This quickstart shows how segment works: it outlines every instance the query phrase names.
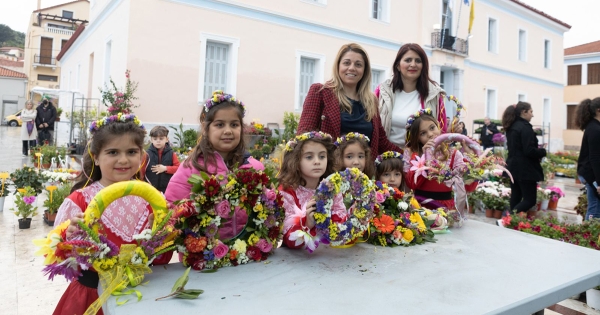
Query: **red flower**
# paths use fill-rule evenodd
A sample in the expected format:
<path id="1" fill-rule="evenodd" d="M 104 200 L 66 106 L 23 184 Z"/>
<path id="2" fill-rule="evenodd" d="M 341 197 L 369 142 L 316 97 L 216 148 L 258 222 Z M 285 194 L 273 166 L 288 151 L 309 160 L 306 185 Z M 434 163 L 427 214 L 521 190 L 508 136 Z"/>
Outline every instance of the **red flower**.
<path id="1" fill-rule="evenodd" d="M 278 227 L 274 227 L 269 230 L 268 235 L 269 239 L 273 240 L 278 238 L 280 233 L 280 228 Z"/>
<path id="2" fill-rule="evenodd" d="M 539 226 L 534 226 L 532 230 L 537 233 L 540 233 L 541 231 L 541 227 Z"/>
<path id="3" fill-rule="evenodd" d="M 213 177 L 212 177 L 205 181 L 205 188 L 206 196 L 210 198 L 218 193 L 221 187 L 218 181 Z"/>
<path id="4" fill-rule="evenodd" d="M 195 207 L 192 201 L 188 201 L 186 202 L 176 206 L 175 215 L 177 217 L 183 217 L 188 218 L 192 216 L 193 215 L 197 214 Z"/>
<path id="5" fill-rule="evenodd" d="M 205 237 L 196 238 L 190 234 L 186 238 L 184 242 L 186 247 L 190 253 L 200 253 L 206 248 L 207 244 L 207 238 Z"/>
<path id="6" fill-rule="evenodd" d="M 206 266 L 206 262 L 204 259 L 203 254 L 199 254 L 191 253 L 186 257 L 185 261 L 187 265 L 192 267 L 192 269 L 197 270 L 203 270 Z"/>
<path id="7" fill-rule="evenodd" d="M 399 189 L 394 187 L 394 194 L 393 198 L 397 200 L 402 199 L 404 196 L 404 192 L 400 191 Z"/>
<path id="8" fill-rule="evenodd" d="M 519 230 L 526 229 L 532 228 L 531 227 L 531 226 L 529 222 L 525 223 L 523 222 L 519 222 L 518 227 Z"/>
<path id="9" fill-rule="evenodd" d="M 259 248 L 255 246 L 249 246 L 247 249 L 246 256 L 255 261 L 260 261 L 262 256 L 261 252 Z"/>

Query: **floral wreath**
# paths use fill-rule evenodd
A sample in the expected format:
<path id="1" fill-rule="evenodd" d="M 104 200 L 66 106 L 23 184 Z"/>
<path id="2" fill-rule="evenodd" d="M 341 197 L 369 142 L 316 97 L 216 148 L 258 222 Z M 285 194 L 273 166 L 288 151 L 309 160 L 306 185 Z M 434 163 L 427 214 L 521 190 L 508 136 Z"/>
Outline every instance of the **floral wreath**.
<path id="1" fill-rule="evenodd" d="M 415 120 L 423 115 L 432 115 L 432 110 L 429 108 L 423 108 L 425 109 L 421 109 L 412 115 L 409 116 L 407 120 L 406 128 L 407 130 L 411 127 Z"/>
<path id="2" fill-rule="evenodd" d="M 114 122 L 124 122 L 133 121 L 136 125 L 145 130 L 145 128 L 142 123 L 136 115 L 132 114 L 128 114 L 118 113 L 117 115 L 107 116 L 99 120 L 95 121 L 90 124 L 89 130 L 91 134 L 93 134 L 98 131 L 102 127 Z"/>
<path id="3" fill-rule="evenodd" d="M 317 188 L 315 196 L 316 204 L 316 210 L 314 214 L 317 233 L 327 240 L 333 246 L 345 245 L 355 240 L 368 230 L 369 222 L 374 215 L 375 199 L 375 186 L 370 179 L 356 168 L 350 168 L 343 171 L 334 173 L 322 181 Z M 345 198 L 350 197 L 354 201 L 348 212 L 347 220 L 343 222 L 334 222 L 332 219 L 332 211 L 333 199 L 338 194 L 342 194 Z"/>
<path id="4" fill-rule="evenodd" d="M 435 242 L 434 238 L 434 234 L 429 227 L 432 223 L 426 224 L 426 220 L 417 210 L 421 208 L 418 202 L 410 194 L 405 194 L 401 191 L 384 183 L 377 181 L 375 184 L 377 188 L 376 195 L 377 204 L 376 207 L 376 216 L 370 221 L 370 236 L 368 242 L 374 245 L 383 246 L 410 246 L 420 244 L 427 242 Z"/>
<path id="5" fill-rule="evenodd" d="M 338 146 L 347 141 L 349 141 L 355 139 L 359 139 L 368 143 L 370 142 L 370 138 L 363 134 L 354 132 L 350 132 L 341 137 L 337 138 L 337 140 L 334 144 Z"/>
<path id="6" fill-rule="evenodd" d="M 268 175 L 260 171 L 240 169 L 232 172 L 225 177 L 221 175 L 208 176 L 205 172 L 198 175 L 192 175 L 190 181 L 193 185 L 192 192 L 189 199 L 176 202 L 176 221 L 175 228 L 182 231 L 175 241 L 178 251 L 183 253 L 183 264 L 196 270 L 211 269 L 228 266 L 235 266 L 253 261 L 263 261 L 274 252 L 282 235 L 281 228 L 285 214 L 282 196 L 275 188 Z M 228 240 L 220 240 L 219 231 L 223 221 L 235 215 L 240 209 L 248 214 L 248 219 L 245 227 L 239 234 Z"/>
<path id="7" fill-rule="evenodd" d="M 207 112 L 213 107 L 225 102 L 229 102 L 234 103 L 242 107 L 242 117 L 245 117 L 246 109 L 245 104 L 241 101 L 235 98 L 233 95 L 225 93 L 221 90 L 214 90 L 211 98 L 207 99 L 204 105 L 204 111 Z"/>
<path id="8" fill-rule="evenodd" d="M 395 158 L 403 159 L 403 155 L 399 152 L 393 151 L 387 151 L 377 157 L 374 162 L 376 166 L 380 165 L 383 161 L 384 160 Z"/>
<path id="9" fill-rule="evenodd" d="M 49 233 L 47 238 L 34 240 L 34 244 L 41 248 L 36 254 L 45 256 L 43 272 L 52 280 L 57 275 L 63 275 L 70 281 L 81 275 L 81 270 L 88 270 L 93 267 L 98 273 L 104 292 L 96 301 L 89 306 L 88 311 L 92 310 L 94 315 L 111 294 L 124 295 L 134 293 L 141 296 L 139 292 L 134 290 L 118 293 L 128 286 L 136 286 L 143 282 L 145 273 L 151 273 L 149 266 L 155 258 L 162 254 L 175 249 L 173 238 L 177 235 L 173 231 L 173 226 L 167 225 L 173 212 L 167 210 L 165 198 L 149 184 L 141 181 L 125 181 L 110 185 L 99 192 L 90 203 L 84 213 L 84 220 L 78 222 L 80 229 L 67 240 L 66 231 L 70 224 L 70 220 L 65 221 Z M 128 195 L 134 195 L 144 198 L 152 207 L 155 219 L 151 228 L 142 231 L 133 237 L 139 244 L 123 244 L 120 248 L 101 233 L 100 218 L 106 206 L 115 200 Z"/>
<path id="10" fill-rule="evenodd" d="M 453 95 L 449 95 L 448 97 L 447 95 L 448 100 L 455 102 L 456 106 L 457 106 L 456 111 L 456 113 L 451 123 L 450 130 L 453 130 L 454 125 L 458 123 L 460 120 L 460 116 L 462 111 L 466 109 L 457 97 Z"/>
<path id="11" fill-rule="evenodd" d="M 294 138 L 288 141 L 284 149 L 284 151 L 289 152 L 293 150 L 297 145 L 300 142 L 305 141 L 311 139 L 332 139 L 331 135 L 330 134 L 319 131 L 310 131 L 312 132 L 308 132 L 298 135 Z"/>

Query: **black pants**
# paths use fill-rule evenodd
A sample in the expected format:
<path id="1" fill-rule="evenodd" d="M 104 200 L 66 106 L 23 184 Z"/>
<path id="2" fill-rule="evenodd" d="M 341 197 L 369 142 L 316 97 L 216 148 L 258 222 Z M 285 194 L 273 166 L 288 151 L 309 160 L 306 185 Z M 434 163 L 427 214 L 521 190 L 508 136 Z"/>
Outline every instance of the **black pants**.
<path id="1" fill-rule="evenodd" d="M 520 181 L 515 181 L 515 183 L 511 183 L 511 190 L 510 207 L 511 211 L 515 210 L 518 212 L 525 212 L 532 208 L 536 204 L 537 182 L 533 181 L 522 180 Z"/>
<path id="2" fill-rule="evenodd" d="M 22 143 L 23 143 L 22 148 L 23 155 L 28 155 L 28 150 L 31 148 L 36 146 L 36 140 L 23 140 Z"/>

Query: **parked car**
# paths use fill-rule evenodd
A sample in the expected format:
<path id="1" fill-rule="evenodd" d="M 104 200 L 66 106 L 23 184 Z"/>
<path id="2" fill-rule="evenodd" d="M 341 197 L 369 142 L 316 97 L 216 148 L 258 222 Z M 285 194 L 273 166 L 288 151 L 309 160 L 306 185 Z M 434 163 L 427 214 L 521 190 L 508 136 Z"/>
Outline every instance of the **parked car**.
<path id="1" fill-rule="evenodd" d="M 13 127 L 21 126 L 22 125 L 21 116 L 21 111 L 23 110 L 20 110 L 14 114 L 6 116 L 4 119 L 3 124 L 6 124 Z"/>

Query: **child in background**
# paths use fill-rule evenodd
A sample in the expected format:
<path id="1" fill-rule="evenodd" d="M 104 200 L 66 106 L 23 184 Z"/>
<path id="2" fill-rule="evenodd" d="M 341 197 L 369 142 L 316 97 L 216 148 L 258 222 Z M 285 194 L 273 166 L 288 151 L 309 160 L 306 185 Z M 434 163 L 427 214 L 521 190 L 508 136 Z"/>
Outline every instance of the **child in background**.
<path id="1" fill-rule="evenodd" d="M 140 179 L 148 182 L 158 190 L 164 194 L 171 178 L 178 168 L 180 164 L 176 154 L 173 151 L 170 146 L 168 136 L 169 130 L 163 126 L 155 126 L 150 130 L 151 144 L 146 152 L 140 173 Z"/>
<path id="2" fill-rule="evenodd" d="M 286 144 L 285 151 L 280 172 L 278 177 L 280 184 L 279 189 L 282 193 L 286 215 L 283 233 L 284 233 L 283 244 L 290 248 L 297 249 L 306 246 L 311 250 L 315 249 L 316 245 L 312 239 L 316 234 L 314 213 L 316 209 L 315 192 L 317 187 L 322 180 L 334 172 L 334 155 L 335 147 L 329 134 L 321 132 L 313 131 L 296 136 Z M 346 210 L 341 195 L 334 197 L 332 209 L 332 220 L 346 220 Z M 299 237 L 297 230 L 304 236 Z"/>
<path id="3" fill-rule="evenodd" d="M 145 132 L 144 127 L 135 115 L 118 115 L 106 117 L 97 122 L 93 122 L 90 128 L 92 138 L 89 144 L 89 153 L 83 156 L 83 171 L 76 179 L 71 194 L 64 201 L 58 210 L 54 226 L 57 227 L 66 220 L 72 220 L 67 232 L 67 238 L 78 228 L 77 222 L 81 220 L 88 205 L 100 190 L 114 183 L 131 180 L 139 169 L 141 164 Z M 107 238 L 119 247 L 123 244 L 136 244 L 133 236 L 150 227 L 149 218 L 152 214 L 152 209 L 144 199 L 136 196 L 127 196 L 116 200 L 108 205 L 102 215 L 100 221 Z M 97 273 L 92 270 L 82 270 L 82 276 L 72 281 L 62 296 L 53 314 L 83 314 L 90 305 L 98 299 L 98 289 L 99 278 Z M 170 260 L 172 251 L 153 260 L 153 264 L 167 264 Z M 103 314 L 102 309 L 97 314 Z"/>
<path id="4" fill-rule="evenodd" d="M 171 202 L 189 198 L 192 186 L 188 181 L 191 175 L 203 172 L 213 175 L 226 175 L 232 167 L 247 168 L 252 168 L 263 171 L 264 166 L 258 161 L 246 154 L 243 133 L 243 118 L 245 114 L 245 105 L 230 94 L 223 93 L 223 91 L 217 90 L 210 99 L 206 101 L 200 117 L 200 121 L 202 128 L 200 140 L 188 157 L 177 170 L 169 183 L 165 193 L 166 201 Z M 227 222 L 222 223 L 218 233 L 221 238 L 226 239 L 232 238 L 244 229 L 248 218 L 247 213 L 241 209 L 237 209 L 233 218 Z"/>
<path id="5" fill-rule="evenodd" d="M 372 179 L 375 174 L 374 165 L 372 159 L 370 146 L 368 137 L 359 133 L 351 132 L 337 139 L 335 143 L 337 147 L 335 154 L 336 165 L 337 171 L 341 171 L 347 168 L 357 168 L 371 179 Z"/>
<path id="6" fill-rule="evenodd" d="M 434 140 L 441 132 L 437 121 L 431 114 L 430 109 L 422 109 L 409 117 L 406 127 L 406 149 L 404 153 L 404 171 L 406 175 L 406 184 L 409 188 L 414 190 L 415 198 L 420 202 L 422 206 L 432 209 L 443 207 L 449 210 L 455 210 L 456 206 L 452 195 L 453 187 L 449 187 L 444 183 L 439 183 L 434 179 L 429 179 L 417 173 L 411 162 L 415 161 L 427 150 L 433 150 L 432 158 L 434 158 L 441 162 L 451 161 L 449 166 L 451 169 L 464 166 L 463 154 L 458 150 L 445 144 L 440 145 L 438 148 L 434 148 Z M 462 147 L 467 153 L 472 153 L 472 150 L 463 142 Z M 466 209 L 460 209 L 461 213 Z"/>
<path id="7" fill-rule="evenodd" d="M 404 167 L 403 156 L 401 153 L 393 151 L 387 151 L 377 157 L 375 161 L 376 172 L 375 179 L 382 182 L 403 192 L 406 192 L 406 185 L 403 179 L 403 171 Z"/>

